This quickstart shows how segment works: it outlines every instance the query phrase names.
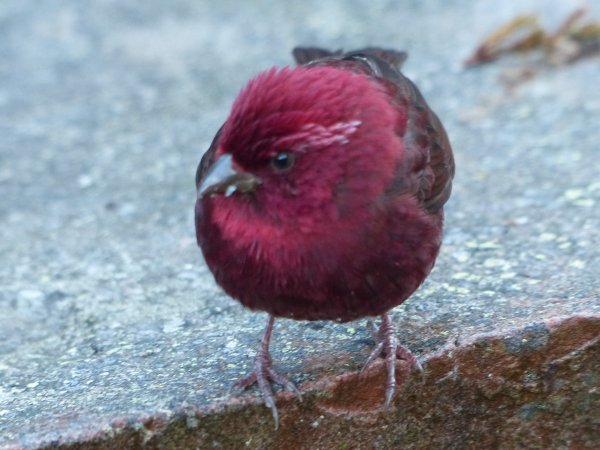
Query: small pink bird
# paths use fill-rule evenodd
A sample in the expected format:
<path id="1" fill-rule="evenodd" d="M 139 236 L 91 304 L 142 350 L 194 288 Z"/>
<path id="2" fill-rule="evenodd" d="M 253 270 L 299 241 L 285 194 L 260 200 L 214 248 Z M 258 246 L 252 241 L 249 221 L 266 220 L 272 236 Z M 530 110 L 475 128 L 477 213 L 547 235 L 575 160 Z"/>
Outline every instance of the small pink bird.
<path id="1" fill-rule="evenodd" d="M 383 354 L 387 362 L 386 408 L 394 395 L 396 359 L 401 359 L 420 369 L 417 359 L 399 343 L 387 312 L 407 299 L 425 279 L 434 265 L 442 240 L 443 206 L 451 194 L 454 165 L 452 150 L 444 128 L 413 83 L 399 71 L 407 54 L 375 47 L 346 53 L 299 47 L 293 51 L 299 67 L 267 70 L 251 80 L 238 96 L 227 119 L 203 157 L 196 174 L 197 198 L 195 212 L 197 240 L 210 270 L 224 291 L 250 309 L 266 311 L 270 316 L 250 374 L 236 384 L 241 388 L 257 383 L 278 424 L 278 415 L 270 382 L 275 382 L 298 394 L 295 385 L 272 368 L 269 344 L 275 316 L 301 320 L 331 320 L 341 322 L 380 315 L 383 323 L 375 334 L 377 343 L 364 367 Z"/>

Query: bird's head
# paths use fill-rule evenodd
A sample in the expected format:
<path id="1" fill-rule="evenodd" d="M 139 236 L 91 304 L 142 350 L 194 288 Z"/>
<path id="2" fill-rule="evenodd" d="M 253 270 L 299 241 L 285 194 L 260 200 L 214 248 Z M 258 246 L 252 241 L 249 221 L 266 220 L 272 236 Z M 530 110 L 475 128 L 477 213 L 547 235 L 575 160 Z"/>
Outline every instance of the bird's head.
<path id="1" fill-rule="evenodd" d="M 384 86 L 360 73 L 325 66 L 273 69 L 263 72 L 249 82 L 236 99 L 218 139 L 215 162 L 198 186 L 198 201 L 206 204 L 225 221 L 238 219 L 250 224 L 255 220 L 268 227 L 282 230 L 292 228 L 308 234 L 314 233 L 329 223 L 359 222 L 366 212 L 365 206 L 373 202 L 387 187 L 402 156 L 402 144 L 398 136 L 399 128 L 405 126 L 406 119 L 401 109 L 395 108 Z"/>

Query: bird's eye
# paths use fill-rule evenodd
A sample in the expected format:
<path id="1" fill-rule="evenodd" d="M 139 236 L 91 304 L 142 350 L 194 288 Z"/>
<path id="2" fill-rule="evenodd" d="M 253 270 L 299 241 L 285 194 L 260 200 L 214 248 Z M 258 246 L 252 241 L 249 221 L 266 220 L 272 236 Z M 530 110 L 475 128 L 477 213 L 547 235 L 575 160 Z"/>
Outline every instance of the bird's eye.
<path id="1" fill-rule="evenodd" d="M 292 153 L 285 151 L 279 153 L 271 159 L 270 163 L 273 169 L 278 172 L 283 172 L 289 170 L 293 166 L 295 159 L 294 155 Z"/>

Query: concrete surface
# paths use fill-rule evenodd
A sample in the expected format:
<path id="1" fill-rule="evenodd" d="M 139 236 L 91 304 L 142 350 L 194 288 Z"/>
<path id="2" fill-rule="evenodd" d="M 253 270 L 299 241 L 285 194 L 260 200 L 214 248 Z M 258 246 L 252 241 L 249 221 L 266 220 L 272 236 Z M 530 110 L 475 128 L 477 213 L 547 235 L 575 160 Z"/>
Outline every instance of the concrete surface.
<path id="1" fill-rule="evenodd" d="M 600 64 L 598 57 L 554 69 L 530 58 L 509 57 L 491 65 L 465 71 L 461 64 L 487 32 L 519 13 L 534 11 L 552 28 L 579 3 L 575 1 L 427 1 L 280 2 L 110 1 L 83 2 L 3 0 L 0 4 L 0 376 L 0 448 L 270 448 L 285 448 L 292 443 L 310 448 L 357 448 L 361 441 L 378 448 L 475 448 L 483 441 L 496 448 L 592 448 L 600 439 L 600 376 L 598 352 L 600 329 L 600 179 L 599 174 Z M 266 316 L 245 311 L 216 288 L 195 244 L 192 219 L 195 167 L 245 80 L 267 66 L 291 64 L 290 48 L 299 44 L 349 48 L 377 44 L 409 50 L 406 73 L 413 78 L 447 127 L 457 158 L 456 188 L 448 206 L 445 244 L 434 272 L 422 288 L 393 314 L 401 340 L 425 361 L 424 380 L 402 373 L 400 393 L 390 414 L 379 414 L 380 365 L 362 379 L 356 374 L 372 345 L 363 320 L 345 325 L 278 321 L 272 351 L 276 366 L 307 392 L 301 404 L 285 395 L 280 397 L 281 428 L 275 433 L 270 415 L 254 389 L 239 397 L 227 398 L 229 386 L 247 370 Z M 501 80 L 528 64 L 536 70 L 534 78 L 509 90 Z M 592 1 L 592 16 L 600 17 L 600 1 Z M 501 436 L 495 441 L 482 440 L 492 432 Z M 345 401 L 349 391 L 359 399 Z"/>

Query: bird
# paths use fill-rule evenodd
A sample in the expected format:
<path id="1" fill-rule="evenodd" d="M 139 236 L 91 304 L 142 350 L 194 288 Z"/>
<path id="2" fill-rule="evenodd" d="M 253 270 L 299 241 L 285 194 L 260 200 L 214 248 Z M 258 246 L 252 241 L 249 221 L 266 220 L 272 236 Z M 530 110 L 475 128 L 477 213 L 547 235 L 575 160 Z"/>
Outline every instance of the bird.
<path id="1" fill-rule="evenodd" d="M 442 242 L 444 206 L 451 194 L 455 165 L 450 141 L 438 116 L 433 112 L 414 83 L 401 72 L 407 53 L 373 46 L 348 52 L 298 46 L 293 53 L 297 66 L 268 68 L 250 80 L 236 97 L 227 118 L 200 160 L 196 173 L 195 225 L 197 242 L 209 269 L 224 292 L 251 310 L 264 311 L 269 315 L 250 373 L 235 384 L 240 390 L 257 384 L 278 426 L 279 418 L 271 382 L 301 396 L 296 386 L 273 368 L 269 347 L 276 317 L 307 321 L 324 320 L 343 322 L 380 316 L 381 326 L 372 330 L 376 344 L 363 367 L 384 356 L 387 375 L 384 408 L 391 404 L 396 386 L 395 372 L 397 360 L 404 360 L 413 369 L 422 369 L 416 357 L 398 341 L 389 311 L 409 298 L 431 272 Z"/>

